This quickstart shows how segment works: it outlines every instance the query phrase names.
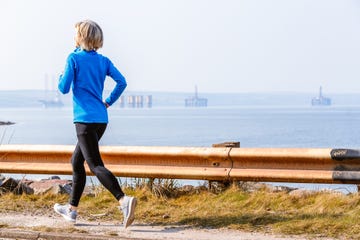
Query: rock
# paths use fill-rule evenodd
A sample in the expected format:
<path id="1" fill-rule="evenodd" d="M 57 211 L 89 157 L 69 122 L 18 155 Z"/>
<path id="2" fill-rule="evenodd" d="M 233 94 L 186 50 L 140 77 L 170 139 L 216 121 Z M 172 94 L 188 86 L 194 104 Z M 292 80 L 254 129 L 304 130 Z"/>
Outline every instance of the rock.
<path id="1" fill-rule="evenodd" d="M 52 179 L 56 179 L 60 180 L 60 177 L 58 176 L 52 176 L 48 179 L 54 180 Z"/>
<path id="2" fill-rule="evenodd" d="M 193 192 L 195 187 L 191 185 L 185 185 L 181 187 L 180 186 L 179 191 L 182 192 L 187 193 L 191 193 Z"/>
<path id="3" fill-rule="evenodd" d="M 318 192 L 313 190 L 300 189 L 296 189 L 296 190 L 290 192 L 289 195 L 294 197 L 301 198 L 310 196 Z"/>
<path id="4" fill-rule="evenodd" d="M 0 121 L 0 125 L 9 125 L 16 124 L 14 122 L 6 121 Z"/>
<path id="5" fill-rule="evenodd" d="M 47 193 L 58 194 L 70 194 L 71 192 L 71 181 L 69 180 L 53 179 L 49 179 L 51 180 L 45 180 L 35 181 L 28 185 L 34 190 L 34 194 L 43 194 Z"/>
<path id="6" fill-rule="evenodd" d="M 268 189 L 269 185 L 268 185 L 264 183 L 257 182 L 245 181 L 238 181 L 237 183 L 236 181 L 237 187 L 239 187 L 242 191 L 249 192 L 255 192 L 261 190 Z"/>
<path id="7" fill-rule="evenodd" d="M 69 185 L 63 185 L 65 186 L 59 185 L 55 185 L 49 188 L 50 189 L 45 189 L 45 191 L 43 192 L 40 191 L 34 194 L 42 194 L 46 193 L 55 194 L 70 194 L 71 190 L 71 187 L 66 187 L 64 187 Z M 70 188 L 70 191 L 68 191 L 69 189 Z"/>
<path id="8" fill-rule="evenodd" d="M 5 179 L 5 177 L 4 176 L 0 174 L 0 185 L 1 187 L 2 183 Z"/>
<path id="9" fill-rule="evenodd" d="M 56 194 L 70 194 L 72 189 L 72 180 L 62 180 L 57 176 L 52 176 L 47 179 L 43 179 L 38 181 L 29 180 L 25 179 L 21 180 L 16 180 L 12 178 L 4 178 L 0 174 L 0 194 L 7 192 L 13 192 L 17 194 L 43 194 L 47 193 Z M 89 186 L 85 186 L 83 194 L 87 196 L 95 196 L 93 187 Z"/>
<path id="10" fill-rule="evenodd" d="M 199 185 L 201 186 L 196 186 L 194 189 L 196 193 L 199 193 L 204 191 L 208 191 L 208 188 L 205 186 Z"/>
<path id="11" fill-rule="evenodd" d="M 18 181 L 12 178 L 5 178 L 2 182 L 1 186 L 0 186 L 2 190 L 6 192 L 13 191 L 18 185 Z"/>
<path id="12" fill-rule="evenodd" d="M 96 196 L 94 187 L 92 186 L 85 186 L 83 193 L 83 196 L 94 197 Z M 70 191 L 71 193 L 71 188 Z"/>
<path id="13" fill-rule="evenodd" d="M 2 192 L 12 192 L 16 194 L 24 194 L 22 193 L 28 194 L 32 194 L 33 192 L 33 191 L 25 182 L 13 179 L 14 178 L 5 178 L 1 183 L 0 188 Z"/>
<path id="14" fill-rule="evenodd" d="M 340 195 L 347 195 L 347 193 L 343 192 L 339 191 L 341 190 L 331 189 L 323 189 L 318 192 L 323 193 L 333 194 Z"/>
<path id="15" fill-rule="evenodd" d="M 297 190 L 298 188 L 289 187 L 285 186 L 277 186 L 267 185 L 267 188 L 272 192 L 285 192 L 287 193 Z"/>
<path id="16" fill-rule="evenodd" d="M 58 176 L 50 176 L 50 177 L 43 179 L 40 180 L 52 180 L 57 179 L 59 180 L 62 179 Z"/>
<path id="17" fill-rule="evenodd" d="M 18 193 L 21 194 L 33 194 L 34 192 L 34 190 L 25 183 L 24 182 L 20 182 L 19 184 L 19 188 L 22 190 Z"/>
<path id="18" fill-rule="evenodd" d="M 210 190 L 205 186 L 200 185 L 200 186 L 185 185 L 180 187 L 179 186 L 177 193 L 178 196 L 182 195 L 193 194 L 198 194 L 205 191 L 206 191 Z"/>
<path id="19" fill-rule="evenodd" d="M 209 181 L 209 189 L 211 192 L 218 193 L 222 192 L 226 190 L 231 186 L 231 182 L 225 180 L 223 181 Z"/>

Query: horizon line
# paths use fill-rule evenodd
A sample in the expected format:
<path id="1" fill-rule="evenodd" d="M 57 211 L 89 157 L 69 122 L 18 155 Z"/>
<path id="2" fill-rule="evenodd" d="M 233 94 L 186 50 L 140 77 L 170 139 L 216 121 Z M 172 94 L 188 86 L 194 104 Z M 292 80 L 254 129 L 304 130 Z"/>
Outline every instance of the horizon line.
<path id="1" fill-rule="evenodd" d="M 201 94 L 315 94 L 318 92 L 316 91 L 301 91 L 279 90 L 275 90 L 273 91 L 250 91 L 234 92 L 236 91 L 230 92 L 225 92 L 221 91 L 217 92 L 212 91 L 208 91 L 198 92 Z M 123 94 L 127 92 L 154 93 L 168 93 L 181 94 L 185 94 L 194 93 L 194 91 L 183 91 L 163 90 L 126 90 Z M 53 92 L 58 90 L 56 89 L 51 90 L 41 89 L 0 89 L 0 92 L 10 92 L 31 91 L 48 91 Z M 342 94 L 340 95 L 353 94 L 360 94 L 360 92 L 327 92 L 323 95 L 329 95 L 336 94 L 334 95 Z M 104 89 L 104 91 L 111 91 L 111 89 Z"/>

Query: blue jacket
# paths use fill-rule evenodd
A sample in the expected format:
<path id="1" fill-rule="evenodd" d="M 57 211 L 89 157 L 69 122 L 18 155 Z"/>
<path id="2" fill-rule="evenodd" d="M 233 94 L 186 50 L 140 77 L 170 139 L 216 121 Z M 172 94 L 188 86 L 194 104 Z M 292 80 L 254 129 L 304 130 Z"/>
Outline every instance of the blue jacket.
<path id="1" fill-rule="evenodd" d="M 73 98 L 73 104 L 74 122 L 85 123 L 108 123 L 108 117 L 107 110 L 104 104 L 102 97 L 104 87 L 104 83 L 106 76 L 109 76 L 117 83 L 110 95 L 105 101 L 107 104 L 112 105 L 120 96 L 126 87 L 127 85 L 126 81 L 124 77 L 108 58 L 94 51 L 88 51 L 77 49 L 69 55 L 67 59 L 65 69 L 59 80 L 58 88 L 64 95 L 70 91 L 70 87 L 72 86 Z"/>

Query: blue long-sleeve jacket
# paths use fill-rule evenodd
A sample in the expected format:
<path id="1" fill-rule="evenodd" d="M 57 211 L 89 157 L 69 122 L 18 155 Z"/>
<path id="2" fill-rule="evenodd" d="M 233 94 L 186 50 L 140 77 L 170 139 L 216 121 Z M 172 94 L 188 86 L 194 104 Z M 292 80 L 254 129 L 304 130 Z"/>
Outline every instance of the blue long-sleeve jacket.
<path id="1" fill-rule="evenodd" d="M 88 51 L 77 49 L 69 55 L 67 59 L 65 68 L 63 73 L 60 77 L 58 87 L 63 94 L 67 94 L 72 86 L 73 98 L 73 104 L 74 122 L 85 123 L 108 123 L 108 114 L 102 98 L 105 80 L 106 76 L 109 76 L 117 83 L 110 95 L 106 98 L 105 102 L 109 105 L 112 105 L 120 96 L 126 87 L 127 85 L 126 80 L 120 72 L 107 57 L 97 53 L 96 51 Z"/>

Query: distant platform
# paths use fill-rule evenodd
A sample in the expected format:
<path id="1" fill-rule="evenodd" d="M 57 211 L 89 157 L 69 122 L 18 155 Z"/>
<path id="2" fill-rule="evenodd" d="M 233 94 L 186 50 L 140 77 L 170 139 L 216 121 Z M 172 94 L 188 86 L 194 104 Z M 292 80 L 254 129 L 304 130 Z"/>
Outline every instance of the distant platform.
<path id="1" fill-rule="evenodd" d="M 126 97 L 122 95 L 119 99 L 119 103 L 121 108 L 125 108 L 127 104 L 128 109 L 129 108 L 152 108 L 153 101 L 152 99 L 152 95 L 130 95 Z M 125 99 L 126 98 L 126 101 Z"/>
<path id="2" fill-rule="evenodd" d="M 207 101 L 209 101 L 205 98 L 200 98 L 192 97 L 194 98 L 189 98 L 185 99 L 185 107 L 207 107 Z"/>
<path id="3" fill-rule="evenodd" d="M 185 101 L 185 107 L 207 107 L 208 99 L 206 98 L 199 98 L 198 95 L 197 86 L 195 86 L 195 95 L 192 97 L 186 98 Z"/>
<path id="4" fill-rule="evenodd" d="M 60 108 L 64 106 L 63 102 L 59 99 L 55 98 L 57 99 L 51 100 L 40 100 L 38 101 L 42 103 L 44 108 Z"/>
<path id="5" fill-rule="evenodd" d="M 313 105 L 311 106 L 330 106 L 331 104 L 331 98 L 325 97 L 322 95 L 322 87 L 320 86 L 319 92 L 319 96 L 317 97 L 312 98 L 311 104 Z"/>

